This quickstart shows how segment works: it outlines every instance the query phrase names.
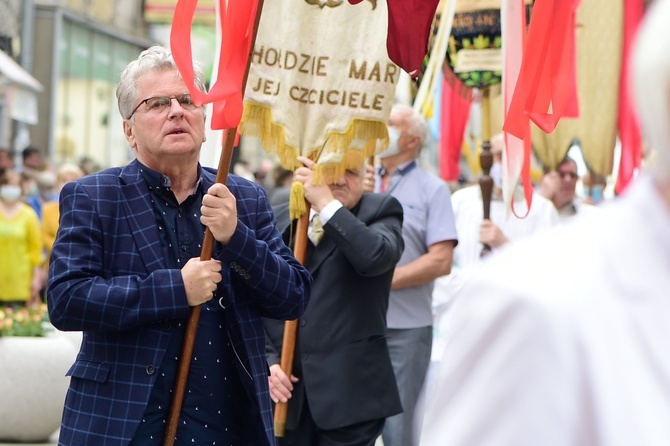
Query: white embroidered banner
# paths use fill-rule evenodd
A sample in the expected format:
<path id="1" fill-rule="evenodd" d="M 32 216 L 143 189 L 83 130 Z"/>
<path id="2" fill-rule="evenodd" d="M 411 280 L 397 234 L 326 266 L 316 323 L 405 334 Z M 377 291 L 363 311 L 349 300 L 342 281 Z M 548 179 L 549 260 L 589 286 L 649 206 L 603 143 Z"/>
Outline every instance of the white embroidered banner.
<path id="1" fill-rule="evenodd" d="M 369 0 L 353 5 L 345 0 L 273 0 L 265 2 L 253 53 L 245 97 L 245 107 L 240 130 L 242 134 L 260 137 L 264 150 L 277 153 L 283 166 L 293 171 L 298 165 L 296 156 L 303 155 L 316 160 L 315 181 L 332 182 L 350 167 L 362 167 L 364 159 L 385 149 L 388 143 L 386 124 L 393 102 L 400 69 L 388 58 L 386 46 L 388 12 L 385 0 Z"/>

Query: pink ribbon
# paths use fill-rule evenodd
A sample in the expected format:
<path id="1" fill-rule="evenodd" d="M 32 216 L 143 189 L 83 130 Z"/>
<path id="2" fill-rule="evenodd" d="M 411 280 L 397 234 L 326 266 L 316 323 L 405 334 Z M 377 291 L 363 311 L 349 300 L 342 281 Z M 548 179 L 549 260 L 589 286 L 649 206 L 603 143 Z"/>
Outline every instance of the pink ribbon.
<path id="1" fill-rule="evenodd" d="M 504 148 L 505 152 L 504 167 L 507 180 L 504 185 L 503 195 L 506 206 L 510 207 L 515 216 L 525 218 L 530 210 L 532 202 L 533 187 L 530 180 L 531 142 L 530 126 L 527 120 L 523 125 L 524 129 L 523 137 L 519 138 L 506 132 Z M 526 9 L 524 0 L 510 0 L 502 3 L 507 8 L 504 15 L 506 17 L 504 37 L 505 46 L 504 51 L 505 61 L 503 79 L 502 83 L 504 112 L 507 113 L 510 109 L 515 87 L 517 83 L 524 56 L 523 51 L 526 35 Z M 515 189 L 518 182 L 523 186 L 526 205 L 526 212 L 523 217 L 517 214 L 514 204 Z"/>
<path id="2" fill-rule="evenodd" d="M 526 41 L 522 65 L 512 99 L 502 129 L 520 139 L 525 139 L 529 119 L 534 122 L 546 133 L 552 132 L 562 117 L 577 117 L 579 113 L 578 109 L 575 68 L 575 12 L 581 0 L 544 0 L 535 3 Z M 548 113 L 551 106 L 552 112 Z"/>
<path id="3" fill-rule="evenodd" d="M 620 82 L 620 94 L 618 122 L 619 137 L 621 141 L 621 155 L 615 191 L 619 194 L 623 192 L 641 165 L 642 154 L 640 129 L 635 114 L 629 90 L 629 78 L 628 67 L 633 39 L 644 14 L 643 0 L 626 0 L 624 4 L 624 19 L 623 52 Z"/>

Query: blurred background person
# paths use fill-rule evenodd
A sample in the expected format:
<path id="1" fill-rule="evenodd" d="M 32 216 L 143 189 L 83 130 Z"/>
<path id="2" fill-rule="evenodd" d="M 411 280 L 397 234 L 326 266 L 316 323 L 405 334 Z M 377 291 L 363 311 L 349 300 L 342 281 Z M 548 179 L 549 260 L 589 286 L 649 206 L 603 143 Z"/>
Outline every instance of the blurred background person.
<path id="1" fill-rule="evenodd" d="M 605 199 L 605 190 L 607 186 L 607 179 L 604 175 L 598 174 L 590 170 L 586 172 L 582 178 L 582 182 L 584 194 L 584 199 L 582 203 L 596 205 L 601 204 Z"/>
<path id="2" fill-rule="evenodd" d="M 42 209 L 44 204 L 57 198 L 56 184 L 57 180 L 57 175 L 49 170 L 39 171 L 40 172 L 25 171 L 21 173 L 22 177 L 30 177 L 24 184 L 25 201 L 33 208 L 40 220 L 42 219 Z"/>
<path id="3" fill-rule="evenodd" d="M 268 192 L 273 186 L 271 176 L 274 166 L 273 161 L 267 158 L 263 158 L 256 169 L 253 173 L 254 179 L 255 182 L 260 185 Z"/>
<path id="4" fill-rule="evenodd" d="M 392 107 L 388 122 L 389 148 L 379 155 L 381 163 L 375 187 L 378 192 L 385 192 L 395 197 L 402 204 L 404 217 L 402 229 L 405 249 L 394 273 L 387 316 L 387 334 L 389 348 L 404 412 L 387 419 L 383 434 L 384 446 L 410 446 L 416 442 L 414 428 L 415 410 L 430 361 L 433 334 L 432 295 L 435 279 L 450 272 L 453 250 L 457 242 L 457 236 L 451 204 L 450 186 L 418 165 L 417 160 L 428 136 L 428 127 L 422 116 L 410 107 L 397 104 Z"/>
<path id="5" fill-rule="evenodd" d="M 574 216 L 584 214 L 593 210 L 592 206 L 577 194 L 577 185 L 580 179 L 577 163 L 572 157 L 566 156 L 559 164 L 556 170 L 547 172 L 542 176 L 538 192 L 542 196 L 550 200 L 554 205 L 562 221 Z"/>
<path id="6" fill-rule="evenodd" d="M 567 156 L 559 163 L 556 170 L 547 172 L 542 177 L 539 190 L 539 194 L 552 202 L 562 218 L 572 216 L 578 213 L 581 202 L 576 195 L 576 186 L 579 179 L 578 170 L 576 161 Z"/>
<path id="7" fill-rule="evenodd" d="M 42 240 L 37 216 L 31 208 L 21 200 L 20 175 L 12 170 L 6 170 L 0 178 L 0 305 L 31 305 L 39 303 L 40 299 L 39 293 L 44 284 L 44 277 L 42 271 L 43 256 L 42 249 Z"/>
<path id="8" fill-rule="evenodd" d="M 449 311 L 456 299 L 468 297 L 461 294 L 462 287 L 472 268 L 482 260 L 482 251 L 485 243 L 494 252 L 506 246 L 509 242 L 518 240 L 539 231 L 551 228 L 560 222 L 558 213 L 552 202 L 534 192 L 530 211 L 526 214 L 527 208 L 522 188 L 517 184 L 514 203 L 516 212 L 522 219 L 511 213 L 502 200 L 502 154 L 504 143 L 504 135 L 500 133 L 491 138 L 491 151 L 493 155 L 493 165 L 491 169 L 491 176 L 494 182 L 490 207 L 490 219 L 484 221 L 481 188 L 478 184 L 465 187 L 453 193 L 451 200 L 459 242 L 454 251 L 451 273 L 436 279 L 433 293 L 434 333 L 434 347 L 432 356 L 431 372 L 441 359 L 449 328 Z"/>
<path id="9" fill-rule="evenodd" d="M 14 164 L 12 154 L 9 148 L 0 146 L 0 173 L 6 170 L 14 170 Z"/>
<path id="10" fill-rule="evenodd" d="M 22 152 L 22 171 L 38 173 L 44 169 L 44 162 L 41 151 L 37 147 L 27 146 Z"/>
<path id="11" fill-rule="evenodd" d="M 87 175 L 101 171 L 101 166 L 91 158 L 85 156 L 80 158 L 78 164 L 81 169 L 84 173 L 84 175 Z"/>
<path id="12" fill-rule="evenodd" d="M 279 163 L 272 169 L 272 185 L 267 191 L 271 206 L 275 207 L 281 204 L 288 203 L 290 194 L 291 185 L 293 181 L 293 171 L 283 168 Z"/>
<path id="13" fill-rule="evenodd" d="M 63 186 L 67 183 L 78 179 L 84 176 L 83 170 L 75 164 L 67 163 L 61 166 L 58 170 L 56 178 L 56 184 L 54 190 L 55 193 L 51 200 L 43 204 L 42 209 L 41 229 L 44 247 L 46 255 L 46 261 L 48 267 L 51 251 L 57 232 L 59 220 L 59 206 L 58 195 Z"/>

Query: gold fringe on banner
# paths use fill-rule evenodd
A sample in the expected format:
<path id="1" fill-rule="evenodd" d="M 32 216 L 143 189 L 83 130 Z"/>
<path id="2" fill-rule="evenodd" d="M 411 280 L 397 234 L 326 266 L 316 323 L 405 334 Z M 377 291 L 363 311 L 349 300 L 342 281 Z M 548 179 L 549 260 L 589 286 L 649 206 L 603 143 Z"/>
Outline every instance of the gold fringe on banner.
<path id="1" fill-rule="evenodd" d="M 286 143 L 284 126 L 273 122 L 272 110 L 268 105 L 246 102 L 239 130 L 242 135 L 258 137 L 265 151 L 269 153 L 276 153 L 282 166 L 293 171 L 300 166 L 296 156 L 302 155 L 316 161 L 313 180 L 315 185 L 332 184 L 350 168 L 362 169 L 366 159 L 386 150 L 389 142 L 386 123 L 373 120 L 353 119 L 345 132 L 329 131 L 324 146 L 309 148 L 306 153 L 300 153 L 297 148 Z M 292 218 L 299 218 L 305 210 L 300 211 L 304 206 L 296 208 L 292 205 L 301 206 L 298 202 L 304 202 L 304 190 L 296 190 L 295 183 L 292 187 L 290 210 Z"/>
<path id="2" fill-rule="evenodd" d="M 314 170 L 313 181 L 315 185 L 326 184 L 330 184 L 334 183 L 344 174 L 347 169 L 360 169 L 364 168 L 365 159 L 372 155 L 365 155 L 361 150 L 350 150 L 343 155 L 341 161 L 337 163 L 324 163 L 315 165 Z"/>
<path id="3" fill-rule="evenodd" d="M 344 132 L 328 131 L 326 142 L 323 147 L 313 147 L 302 153 L 297 148 L 286 143 L 284 126 L 273 121 L 272 110 L 269 106 L 255 103 L 245 102 L 244 111 L 239 130 L 242 135 L 258 137 L 265 151 L 269 153 L 276 153 L 282 166 L 287 169 L 294 170 L 300 165 L 297 160 L 297 155 L 303 155 L 316 161 L 315 174 L 315 184 L 331 184 L 347 169 L 355 167 L 362 168 L 364 159 L 385 151 L 389 143 L 386 123 L 372 120 L 353 119 Z M 344 164 L 340 167 L 333 167 L 332 164 Z"/>
<path id="4" fill-rule="evenodd" d="M 285 168 L 293 171 L 300 165 L 297 161 L 297 157 L 299 153 L 297 148 L 286 143 L 284 127 L 273 122 L 272 117 L 272 109 L 268 106 L 245 102 L 243 115 L 238 129 L 241 134 L 247 136 L 253 136 L 260 139 L 263 149 L 269 153 L 273 152 L 277 154 L 280 164 Z"/>

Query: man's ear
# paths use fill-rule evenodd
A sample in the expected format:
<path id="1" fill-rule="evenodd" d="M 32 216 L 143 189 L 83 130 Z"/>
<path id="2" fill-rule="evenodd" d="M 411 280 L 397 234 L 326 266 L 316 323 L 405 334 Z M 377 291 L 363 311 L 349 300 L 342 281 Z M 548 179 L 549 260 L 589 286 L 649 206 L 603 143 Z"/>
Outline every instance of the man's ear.
<path id="1" fill-rule="evenodd" d="M 132 122 L 128 119 L 127 119 L 123 121 L 123 128 L 124 134 L 131 148 L 135 148 L 136 147 L 136 143 L 134 133 L 134 126 Z"/>
<path id="2" fill-rule="evenodd" d="M 410 140 L 408 144 L 409 147 L 413 150 L 418 151 L 418 150 L 420 146 L 420 137 L 416 136 L 410 136 Z"/>

